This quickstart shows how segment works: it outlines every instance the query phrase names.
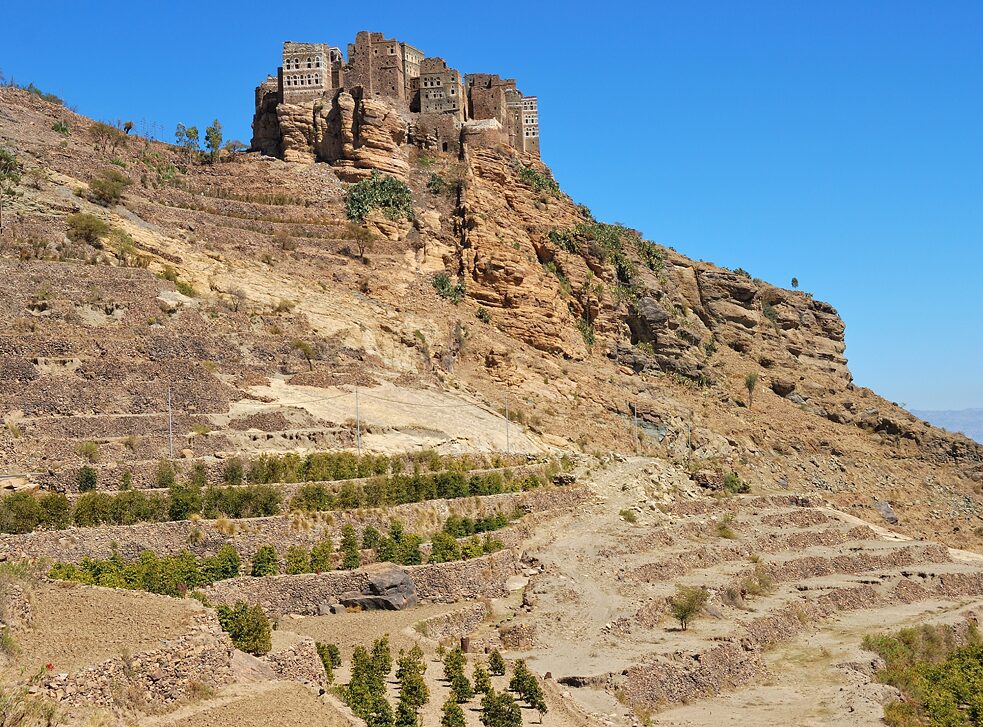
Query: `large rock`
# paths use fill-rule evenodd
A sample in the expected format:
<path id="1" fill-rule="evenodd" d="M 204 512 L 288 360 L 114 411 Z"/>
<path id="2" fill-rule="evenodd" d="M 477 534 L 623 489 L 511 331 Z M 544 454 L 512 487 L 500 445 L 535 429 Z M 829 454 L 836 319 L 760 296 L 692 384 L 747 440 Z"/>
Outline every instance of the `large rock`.
<path id="1" fill-rule="evenodd" d="M 372 566 L 368 569 L 368 583 L 360 593 L 354 592 L 345 593 L 338 599 L 345 607 L 359 607 L 365 610 L 400 610 L 417 605 L 416 586 L 411 576 L 405 571 L 391 564 L 385 563 Z"/>

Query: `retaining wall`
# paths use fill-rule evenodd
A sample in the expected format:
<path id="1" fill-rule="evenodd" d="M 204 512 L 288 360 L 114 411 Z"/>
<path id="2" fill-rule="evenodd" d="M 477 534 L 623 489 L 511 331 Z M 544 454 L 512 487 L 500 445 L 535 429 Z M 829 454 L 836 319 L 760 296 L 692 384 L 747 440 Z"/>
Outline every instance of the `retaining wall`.
<path id="1" fill-rule="evenodd" d="M 352 591 L 361 591 L 369 584 L 368 574 L 362 569 L 351 571 L 333 571 L 325 573 L 255 577 L 243 577 L 221 581 L 201 590 L 212 604 L 232 604 L 240 600 L 260 605 L 272 620 L 288 614 L 318 615 L 321 605 L 335 603 L 342 594 Z M 507 596 L 506 580 L 520 571 L 519 553 L 512 549 L 507 549 L 482 557 L 463 561 L 402 567 L 411 577 L 416 585 L 417 595 L 421 601 L 452 603 L 458 601 Z"/>
<path id="2" fill-rule="evenodd" d="M 500 512 L 510 513 L 518 508 L 530 514 L 574 505 L 587 499 L 590 493 L 584 487 L 572 486 L 561 487 L 547 486 L 533 491 L 476 497 L 434 500 L 385 508 L 284 515 L 233 520 L 180 521 L 42 531 L 19 535 L 0 535 L 0 560 L 23 558 L 43 558 L 77 563 L 85 557 L 108 558 L 116 551 L 126 560 L 135 558 L 145 549 L 160 555 L 174 555 L 186 549 L 199 556 L 212 555 L 225 543 L 233 544 L 244 561 L 250 559 L 261 545 L 272 544 L 281 555 L 290 544 L 310 547 L 325 537 L 339 542 L 341 527 L 351 523 L 359 534 L 369 526 L 385 531 L 392 520 L 400 520 L 407 530 L 427 536 L 441 529 L 450 514 L 470 517 L 487 516 Z"/>

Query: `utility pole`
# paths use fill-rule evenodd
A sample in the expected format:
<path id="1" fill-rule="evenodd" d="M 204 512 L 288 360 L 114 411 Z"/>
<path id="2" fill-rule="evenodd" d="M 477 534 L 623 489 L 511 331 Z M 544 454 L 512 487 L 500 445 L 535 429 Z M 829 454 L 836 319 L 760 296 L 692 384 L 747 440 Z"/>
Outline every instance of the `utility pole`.
<path id="1" fill-rule="evenodd" d="M 510 431 L 509 408 L 509 390 L 507 385 L 505 396 L 505 415 L 506 437 L 506 443 L 507 455 L 511 455 L 510 446 Z"/>
<path id="2" fill-rule="evenodd" d="M 360 425 L 359 395 L 357 384 L 355 387 L 355 409 L 356 431 L 356 445 L 358 454 L 361 455 Z"/>
<path id="3" fill-rule="evenodd" d="M 633 416 L 633 429 L 635 444 L 635 449 L 637 455 L 639 453 L 640 445 L 640 438 L 638 428 L 637 402 L 632 404 Z"/>
<path id="4" fill-rule="evenodd" d="M 174 459 L 173 438 L 173 425 L 172 402 L 171 388 L 168 386 L 168 397 L 167 401 L 168 407 L 168 433 L 169 453 L 169 457 L 172 461 Z"/>

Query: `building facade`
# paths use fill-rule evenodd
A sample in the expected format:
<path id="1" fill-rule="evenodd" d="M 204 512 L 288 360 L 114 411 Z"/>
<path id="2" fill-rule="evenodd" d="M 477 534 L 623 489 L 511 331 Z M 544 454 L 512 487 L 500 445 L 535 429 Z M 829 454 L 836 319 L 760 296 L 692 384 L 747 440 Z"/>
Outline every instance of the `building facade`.
<path id="1" fill-rule="evenodd" d="M 361 31 L 347 47 L 347 60 L 340 48 L 321 43 L 303 43 L 288 41 L 283 44 L 282 63 L 276 76 L 270 76 L 257 87 L 255 95 L 254 139 L 258 133 L 257 125 L 263 126 L 264 137 L 268 139 L 277 104 L 302 104 L 330 97 L 342 89 L 359 89 L 359 95 L 383 97 L 404 107 L 419 129 L 427 130 L 418 137 L 432 140 L 437 151 L 459 153 L 463 130 L 470 122 L 482 122 L 480 127 L 484 135 L 497 128 L 502 141 L 523 152 L 539 156 L 538 99 L 534 96 L 525 96 L 518 90 L 515 79 L 503 79 L 494 74 L 462 74 L 438 57 L 428 57 L 419 49 L 378 32 Z"/>

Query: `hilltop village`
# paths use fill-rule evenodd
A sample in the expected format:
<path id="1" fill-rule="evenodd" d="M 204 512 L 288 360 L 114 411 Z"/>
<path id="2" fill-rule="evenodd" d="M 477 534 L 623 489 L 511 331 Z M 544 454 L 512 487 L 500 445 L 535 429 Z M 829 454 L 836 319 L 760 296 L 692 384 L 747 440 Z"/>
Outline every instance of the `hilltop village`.
<path id="1" fill-rule="evenodd" d="M 427 57 L 423 51 L 396 39 L 386 39 L 382 33 L 361 31 L 347 47 L 347 62 L 340 48 L 321 43 L 284 42 L 281 66 L 256 88 L 252 149 L 292 161 L 351 162 L 354 151 L 361 146 L 380 147 L 379 140 L 361 138 L 365 118 L 387 121 L 389 138 L 381 146 L 409 144 L 437 152 L 460 155 L 463 143 L 486 146 L 504 144 L 522 152 L 539 158 L 538 97 L 523 95 L 514 80 L 487 73 L 463 74 L 438 57 Z"/>

